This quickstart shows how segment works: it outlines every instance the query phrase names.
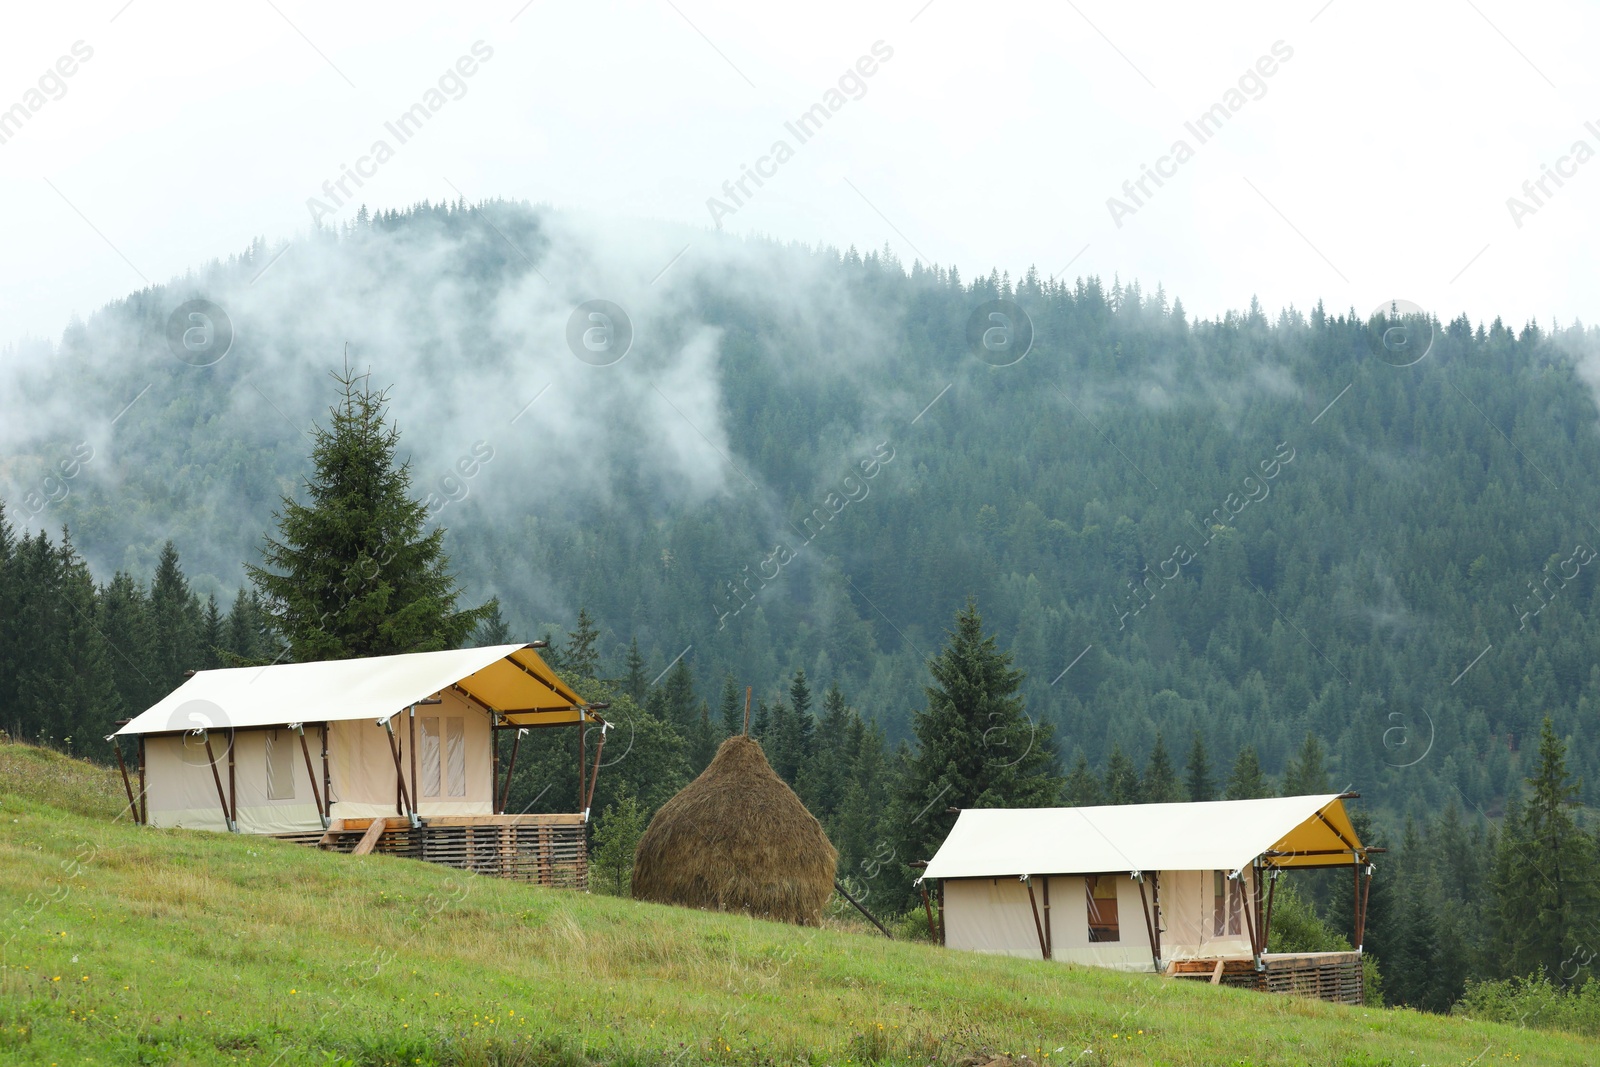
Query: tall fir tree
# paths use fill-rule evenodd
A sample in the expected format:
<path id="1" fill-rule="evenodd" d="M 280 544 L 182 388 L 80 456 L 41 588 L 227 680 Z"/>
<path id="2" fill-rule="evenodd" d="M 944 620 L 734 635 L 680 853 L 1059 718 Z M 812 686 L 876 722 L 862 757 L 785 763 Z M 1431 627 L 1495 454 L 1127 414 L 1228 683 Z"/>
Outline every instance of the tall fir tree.
<path id="1" fill-rule="evenodd" d="M 1522 796 L 1505 817 L 1492 873 L 1493 897 L 1489 916 L 1493 954 L 1506 977 L 1543 973 L 1565 985 L 1590 972 L 1588 966 L 1576 969 L 1566 963 L 1591 938 L 1600 912 L 1597 902 L 1596 838 L 1580 829 L 1573 814 L 1580 787 L 1566 772 L 1566 742 L 1556 734 L 1551 717 L 1543 717 L 1536 765 Z"/>
<path id="2" fill-rule="evenodd" d="M 1241 750 L 1234 764 L 1225 789 L 1224 799 L 1232 800 L 1264 798 L 1272 795 L 1272 786 L 1262 770 L 1254 746 L 1246 745 Z"/>
<path id="3" fill-rule="evenodd" d="M 563 650 L 563 665 L 565 670 L 575 678 L 593 679 L 598 676 L 600 659 L 597 646 L 600 634 L 586 608 L 580 607 L 575 628 L 568 635 L 568 640 Z"/>
<path id="4" fill-rule="evenodd" d="M 1188 800 L 1192 802 L 1207 802 L 1215 799 L 1216 787 L 1204 742 L 1200 731 L 1195 729 L 1186 764 L 1185 788 Z"/>
<path id="5" fill-rule="evenodd" d="M 899 797 L 903 862 L 930 859 L 955 822 L 947 808 L 1050 806 L 1060 798 L 1061 780 L 1056 774 L 1053 738 L 1048 723 L 1034 723 L 1026 717 L 1020 691 L 1024 675 L 1012 666 L 1012 655 L 998 647 L 995 637 L 985 633 L 976 602 L 970 598 L 958 614 L 944 649 L 928 665 L 933 684 L 925 687 L 926 706 L 914 714 L 912 725 L 916 743 L 908 758 Z"/>
<path id="6" fill-rule="evenodd" d="M 306 503 L 285 496 L 278 514 L 278 538 L 267 538 L 260 565 L 246 568 L 295 661 L 321 660 L 439 650 L 461 646 L 487 614 L 487 605 L 460 611 L 456 604 L 459 591 L 443 546 L 444 528 L 426 531 L 427 506 L 411 497 L 410 464 L 397 462 L 399 431 L 386 420 L 387 393 L 373 389 L 369 375 L 358 375 L 347 366 L 333 375 L 341 391 L 327 425 L 314 428 L 313 473 L 305 485 Z"/>
<path id="7" fill-rule="evenodd" d="M 1119 745 L 1114 744 L 1108 759 L 1104 785 L 1107 803 L 1115 805 L 1135 804 L 1140 801 L 1140 777 L 1136 766 Z"/>
<path id="8" fill-rule="evenodd" d="M 181 569 L 177 551 L 171 540 L 163 545 L 149 594 L 152 680 L 157 690 L 153 698 L 158 699 L 184 682 L 186 672 L 202 667 L 199 645 L 200 614 L 198 604 Z"/>
<path id="9" fill-rule="evenodd" d="M 1315 735 L 1308 732 L 1298 754 L 1285 770 L 1283 793 L 1287 796 L 1322 795 L 1332 791 L 1325 765 L 1324 747 Z"/>
<path id="10" fill-rule="evenodd" d="M 720 701 L 721 727 L 723 738 L 742 733 L 744 728 L 743 719 L 743 710 L 734 676 L 730 672 L 725 674 Z"/>
<path id="11" fill-rule="evenodd" d="M 1162 736 L 1159 732 L 1156 741 L 1145 767 L 1140 789 L 1141 801 L 1145 803 L 1166 803 L 1177 802 L 1183 799 L 1183 793 Z"/>
<path id="12" fill-rule="evenodd" d="M 650 683 L 648 678 L 644 659 L 639 650 L 637 640 L 633 637 L 626 657 L 624 676 L 622 682 L 623 689 L 638 706 L 643 707 L 647 700 Z"/>
<path id="13" fill-rule="evenodd" d="M 495 596 L 484 607 L 486 612 L 478 624 L 473 635 L 473 644 L 477 647 L 490 647 L 513 643 L 510 633 L 510 628 L 503 616 L 499 599 Z"/>
<path id="14" fill-rule="evenodd" d="M 1063 801 L 1068 806 L 1095 806 L 1103 803 L 1104 799 L 1101 782 L 1089 765 L 1086 756 L 1080 752 L 1074 768 L 1067 777 L 1063 789 Z"/>

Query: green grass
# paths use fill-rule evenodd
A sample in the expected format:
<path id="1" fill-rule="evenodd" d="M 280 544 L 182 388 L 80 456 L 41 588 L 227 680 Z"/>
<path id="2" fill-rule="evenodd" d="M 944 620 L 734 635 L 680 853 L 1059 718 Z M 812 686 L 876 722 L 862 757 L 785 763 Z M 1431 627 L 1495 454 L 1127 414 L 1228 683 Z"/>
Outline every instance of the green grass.
<path id="1" fill-rule="evenodd" d="M 0 749 L 0 1064 L 505 1064 L 952 1064 L 983 1051 L 1025 1054 L 1040 1064 L 1475 1065 L 1507 1063 L 1588 1065 L 1600 1060 L 1600 1045 L 1579 1038 L 1469 1020 L 1328 1004 L 1039 962 L 978 956 L 838 929 L 805 929 L 486 879 L 402 859 L 341 856 L 258 838 L 142 829 L 114 819 L 125 803 L 117 773 L 11 744 Z"/>

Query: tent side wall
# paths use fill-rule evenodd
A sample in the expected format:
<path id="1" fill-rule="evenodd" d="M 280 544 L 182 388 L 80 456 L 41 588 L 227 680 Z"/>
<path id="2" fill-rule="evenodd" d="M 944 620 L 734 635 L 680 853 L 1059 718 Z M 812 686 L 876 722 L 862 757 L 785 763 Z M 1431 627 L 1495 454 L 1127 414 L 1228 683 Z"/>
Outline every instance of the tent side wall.
<path id="1" fill-rule="evenodd" d="M 1082 875 L 1033 876 L 1034 900 L 1029 899 L 1028 886 L 1015 877 L 946 879 L 944 883 L 944 921 L 947 947 L 1036 959 L 1040 958 L 1039 929 L 1045 927 L 1054 960 L 1124 970 L 1152 970 L 1153 961 L 1139 885 L 1126 875 L 1114 876 L 1117 940 L 1091 941 L 1087 883 Z M 1250 954 L 1250 941 L 1242 910 L 1238 912 L 1239 934 L 1230 933 L 1232 920 L 1225 908 L 1222 937 L 1215 934 L 1214 871 L 1160 872 L 1159 883 L 1162 960 Z M 1253 903 L 1246 883 L 1239 907 L 1247 910 Z M 1039 908 L 1039 925 L 1035 926 L 1034 903 Z M 1152 899 L 1152 919 L 1157 915 Z"/>
<path id="2" fill-rule="evenodd" d="M 322 828 L 297 733 L 286 729 L 252 729 L 233 732 L 232 777 L 230 789 L 229 736 L 225 730 L 213 730 L 209 737 L 217 771 L 214 778 L 204 740 L 190 734 L 155 736 L 145 738 L 146 792 L 151 826 L 226 831 L 227 825 L 216 782 L 220 779 L 223 796 L 237 805 L 240 832 L 266 834 L 303 832 Z M 322 743 L 315 728 L 307 728 L 306 740 L 316 767 Z"/>
<path id="3" fill-rule="evenodd" d="M 449 689 L 440 694 L 442 704 L 417 706 L 414 725 L 405 709 L 390 720 L 399 749 L 408 795 L 413 789 L 413 757 L 415 757 L 418 814 L 425 816 L 493 814 L 493 763 L 489 715 Z M 368 719 L 331 723 L 330 762 L 334 818 L 369 818 L 397 815 L 397 785 L 394 756 L 387 730 Z"/>

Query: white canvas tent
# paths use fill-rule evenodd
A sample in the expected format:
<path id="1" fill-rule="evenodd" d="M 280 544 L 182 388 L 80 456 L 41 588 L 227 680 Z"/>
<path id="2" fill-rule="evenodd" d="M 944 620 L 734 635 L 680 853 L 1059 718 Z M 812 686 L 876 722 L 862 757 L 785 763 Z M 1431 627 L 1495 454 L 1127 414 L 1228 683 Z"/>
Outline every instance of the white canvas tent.
<path id="1" fill-rule="evenodd" d="M 483 648 L 197 672 L 163 700 L 122 726 L 115 736 L 137 737 L 137 797 L 129 780 L 130 801 L 141 820 L 152 825 L 269 834 L 293 834 L 326 829 L 331 822 L 403 816 L 416 826 L 423 818 L 493 816 L 503 805 L 497 733 L 516 729 L 512 763 L 524 728 L 566 725 L 607 727 L 605 721 L 544 663 L 532 645 L 514 644 Z M 585 796 L 585 768 L 579 763 L 579 797 Z"/>
<path id="2" fill-rule="evenodd" d="M 1171 961 L 1250 956 L 1260 969 L 1270 923 L 1271 884 L 1283 870 L 1337 867 L 1351 868 L 1359 886 L 1371 874 L 1367 848 L 1362 845 L 1342 804 L 1353 793 L 1252 800 L 1042 809 L 966 809 L 922 875 L 940 886 L 945 943 L 951 947 L 1128 969 L 1163 971 Z M 1361 929 L 1362 894 L 1357 894 L 1356 931 Z"/>

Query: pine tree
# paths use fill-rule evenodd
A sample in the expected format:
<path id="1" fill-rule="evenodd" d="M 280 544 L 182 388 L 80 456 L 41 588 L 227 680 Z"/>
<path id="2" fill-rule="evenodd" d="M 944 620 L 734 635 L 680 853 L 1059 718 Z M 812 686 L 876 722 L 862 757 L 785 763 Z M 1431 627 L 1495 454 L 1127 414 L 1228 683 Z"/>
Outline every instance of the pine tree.
<path id="1" fill-rule="evenodd" d="M 1122 805 L 1138 803 L 1140 799 L 1140 780 L 1138 772 L 1132 761 L 1123 751 L 1120 746 L 1114 744 L 1108 759 L 1105 781 L 1106 803 L 1116 805 Z"/>
<path id="2" fill-rule="evenodd" d="M 1556 735 L 1550 716 L 1542 722 L 1537 764 L 1519 803 L 1505 817 L 1492 874 L 1492 902 L 1489 919 L 1494 957 L 1507 978 L 1540 972 L 1565 985 L 1588 969 L 1562 965 L 1590 938 L 1598 917 L 1594 838 L 1579 829 L 1570 809 L 1576 804 L 1580 785 L 1570 780 L 1565 764 L 1567 744 Z"/>
<path id="3" fill-rule="evenodd" d="M 622 683 L 623 689 L 633 700 L 637 704 L 642 707 L 646 702 L 650 683 L 646 675 L 645 661 L 639 651 L 637 639 L 632 638 L 625 663 L 625 675 Z"/>
<path id="4" fill-rule="evenodd" d="M 1089 766 L 1086 756 L 1080 752 L 1076 765 L 1067 778 L 1064 787 L 1064 802 L 1068 807 L 1093 806 L 1102 804 L 1104 800 L 1100 781 Z"/>
<path id="5" fill-rule="evenodd" d="M 769 710 L 764 698 L 758 698 L 752 717 L 750 733 L 754 737 L 761 741 L 765 750 L 771 739 L 771 719 Z"/>
<path id="6" fill-rule="evenodd" d="M 723 738 L 742 733 L 744 728 L 742 707 L 734 677 L 731 672 L 725 675 L 720 702 Z"/>
<path id="7" fill-rule="evenodd" d="M 169 539 L 163 546 L 149 595 L 152 681 L 156 688 L 152 703 L 183 683 L 186 672 L 201 668 L 199 605 L 182 572 L 175 545 Z"/>
<path id="8" fill-rule="evenodd" d="M 1188 800 L 1192 802 L 1205 802 L 1215 799 L 1216 788 L 1202 736 L 1198 729 L 1193 732 L 1193 738 L 1186 765 L 1186 772 L 1185 784 Z"/>
<path id="9" fill-rule="evenodd" d="M 473 638 L 474 647 L 491 647 L 513 643 L 510 634 L 510 629 L 503 617 L 499 599 L 495 596 L 484 606 L 485 612 L 483 617 L 476 627 Z"/>
<path id="10" fill-rule="evenodd" d="M 629 895 L 635 850 L 647 824 L 645 814 L 632 793 L 624 792 L 604 810 L 597 823 L 595 834 L 595 866 L 602 877 L 601 884 L 619 896 Z"/>
<path id="11" fill-rule="evenodd" d="M 599 656 L 596 646 L 600 634 L 586 608 L 580 607 L 576 628 L 567 635 L 569 639 L 563 650 L 563 669 L 575 679 L 595 679 L 599 672 Z"/>
<path id="12" fill-rule="evenodd" d="M 899 855 L 903 862 L 930 858 L 955 821 L 946 808 L 1051 806 L 1059 799 L 1061 787 L 1049 724 L 1028 721 L 1019 691 L 1024 675 L 1012 667 L 1012 654 L 1000 650 L 994 637 L 983 632 L 982 620 L 973 599 L 956 616 L 956 626 L 943 650 L 928 665 L 934 684 L 925 687 L 927 706 L 913 715 L 916 744 L 908 759 L 900 794 L 902 848 Z"/>
<path id="13" fill-rule="evenodd" d="M 1262 771 L 1254 746 L 1246 745 L 1240 752 L 1235 762 L 1225 789 L 1224 799 L 1233 800 L 1263 798 L 1272 795 L 1271 785 Z"/>
<path id="14" fill-rule="evenodd" d="M 201 669 L 216 669 L 222 666 L 222 660 L 224 641 L 224 621 L 214 594 L 208 594 L 205 606 L 202 613 L 199 641 L 199 656 Z"/>
<path id="15" fill-rule="evenodd" d="M 784 698 L 779 695 L 768 710 L 769 721 L 762 743 L 773 770 L 792 787 L 795 783 L 800 763 L 798 743 L 798 730 L 792 710 Z"/>
<path id="16" fill-rule="evenodd" d="M 308 661 L 459 648 L 487 614 L 487 606 L 458 611 L 456 601 L 459 591 L 443 547 L 444 529 L 424 532 L 428 508 L 410 496 L 410 463 L 395 463 L 400 432 L 386 422 L 387 395 L 372 388 L 369 375 L 357 375 L 347 367 L 333 376 L 342 391 L 327 427 L 315 427 L 312 458 L 315 470 L 305 487 L 307 504 L 285 497 L 278 518 L 279 538 L 268 538 L 262 553 L 263 565 L 246 568 L 294 661 Z"/>
<path id="17" fill-rule="evenodd" d="M 815 739 L 815 721 L 811 711 L 812 697 L 804 670 L 796 670 L 791 683 L 789 694 L 793 718 L 795 753 L 797 776 L 799 771 L 811 758 Z"/>
<path id="18" fill-rule="evenodd" d="M 1167 803 L 1180 801 L 1183 794 L 1161 734 L 1158 733 L 1156 741 L 1146 765 L 1140 790 L 1142 803 Z"/>
<path id="19" fill-rule="evenodd" d="M 1285 796 L 1323 795 L 1332 791 L 1325 765 L 1325 759 L 1323 747 L 1315 735 L 1308 732 L 1297 757 L 1291 761 L 1285 772 L 1283 791 Z"/>

